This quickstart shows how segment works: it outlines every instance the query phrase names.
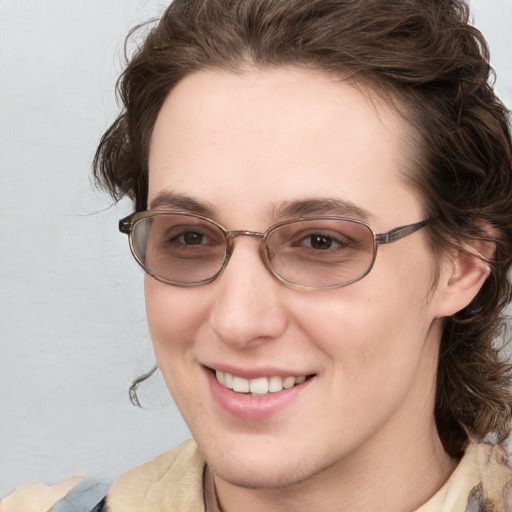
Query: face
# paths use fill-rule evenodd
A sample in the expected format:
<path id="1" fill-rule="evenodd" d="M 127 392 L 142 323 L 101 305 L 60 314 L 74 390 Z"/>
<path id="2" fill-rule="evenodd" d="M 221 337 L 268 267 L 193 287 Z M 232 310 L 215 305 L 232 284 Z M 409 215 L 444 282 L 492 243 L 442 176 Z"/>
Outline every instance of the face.
<path id="1" fill-rule="evenodd" d="M 220 276 L 210 284 L 186 288 L 170 286 L 146 276 L 145 286 L 148 320 L 158 363 L 167 384 L 194 437 L 219 479 L 246 487 L 277 487 L 307 480 L 318 474 L 337 471 L 380 453 L 392 443 L 415 443 L 424 431 L 432 432 L 435 371 L 440 331 L 437 290 L 431 288 L 437 264 L 426 245 L 422 230 L 397 242 L 380 247 L 374 267 L 365 278 L 346 287 L 323 290 L 302 290 L 284 286 L 266 269 L 260 257 L 257 238 L 238 236 L 232 257 Z M 296 68 L 283 68 L 234 74 L 220 71 L 201 71 L 182 80 L 171 93 L 159 114 L 152 137 L 149 165 L 149 207 L 205 213 L 229 230 L 265 231 L 271 224 L 294 217 L 323 214 L 365 217 L 378 233 L 421 220 L 421 202 L 402 177 L 414 159 L 407 148 L 408 126 L 391 108 L 348 84 L 325 75 Z M 255 390 L 265 379 L 280 390 L 283 383 L 294 387 L 261 395 L 231 390 L 217 380 L 215 370 L 229 374 L 243 391 L 247 379 Z"/>

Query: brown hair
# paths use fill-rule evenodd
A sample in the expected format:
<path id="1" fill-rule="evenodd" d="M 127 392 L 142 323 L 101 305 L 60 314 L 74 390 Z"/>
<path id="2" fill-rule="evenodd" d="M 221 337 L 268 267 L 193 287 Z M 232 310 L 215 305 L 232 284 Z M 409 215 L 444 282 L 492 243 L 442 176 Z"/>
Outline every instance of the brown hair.
<path id="1" fill-rule="evenodd" d="M 453 456 L 460 456 L 470 435 L 481 438 L 493 431 L 501 441 L 508 435 L 512 404 L 510 389 L 511 367 L 497 348 L 497 339 L 506 340 L 504 310 L 511 297 L 511 285 L 507 277 L 512 253 L 512 154 L 508 112 L 492 91 L 488 50 L 482 34 L 469 24 L 469 8 L 460 0 L 174 0 L 131 58 L 117 85 L 124 110 L 101 139 L 94 162 L 95 179 L 117 199 L 125 195 L 133 199 L 137 211 L 147 208 L 148 154 L 151 134 L 158 112 L 171 89 L 183 78 L 196 70 L 215 67 L 237 72 L 248 66 L 300 65 L 355 79 L 390 99 L 411 124 L 411 139 L 416 139 L 421 152 L 415 170 L 408 178 L 423 200 L 425 217 L 436 217 L 427 230 L 433 250 L 440 252 L 451 247 L 461 248 L 469 240 L 490 239 L 496 246 L 487 280 L 473 302 L 445 322 L 439 362 L 435 417 L 444 448 Z"/>

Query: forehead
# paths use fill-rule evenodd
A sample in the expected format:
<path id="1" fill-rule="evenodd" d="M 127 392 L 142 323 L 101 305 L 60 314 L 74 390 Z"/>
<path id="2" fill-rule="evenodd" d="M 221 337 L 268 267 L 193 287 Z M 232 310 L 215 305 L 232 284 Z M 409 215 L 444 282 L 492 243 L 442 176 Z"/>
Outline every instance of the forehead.
<path id="1" fill-rule="evenodd" d="M 297 68 L 260 69 L 237 74 L 214 70 L 201 71 L 185 78 L 170 93 L 159 114 L 152 136 L 149 163 L 149 202 L 164 191 L 193 197 L 212 204 L 214 209 L 232 206 L 275 210 L 275 205 L 284 202 L 311 199 L 341 199 L 379 217 L 389 204 L 401 205 L 408 222 L 419 208 L 418 201 L 403 179 L 413 160 L 408 142 L 410 128 L 402 118 L 378 96 L 359 89 L 338 78 L 319 72 Z"/>

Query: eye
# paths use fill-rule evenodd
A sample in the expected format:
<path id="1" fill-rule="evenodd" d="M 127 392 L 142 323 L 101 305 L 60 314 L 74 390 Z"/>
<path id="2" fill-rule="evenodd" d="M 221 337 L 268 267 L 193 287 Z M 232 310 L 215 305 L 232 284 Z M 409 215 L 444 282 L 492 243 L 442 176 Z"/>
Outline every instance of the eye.
<path id="1" fill-rule="evenodd" d="M 296 247 L 304 247 L 311 250 L 320 252 L 325 251 L 330 251 L 351 246 L 350 240 L 338 233 L 332 233 L 330 234 L 318 232 L 319 233 L 310 233 L 302 236 L 294 241 L 292 245 Z"/>
<path id="2" fill-rule="evenodd" d="M 331 249 L 342 246 L 337 240 L 336 241 L 333 237 L 321 234 L 312 234 L 304 238 L 303 241 L 304 245 L 312 249 L 322 251 Z"/>
<path id="3" fill-rule="evenodd" d="M 202 222 L 203 223 L 182 224 L 171 226 L 163 235 L 162 242 L 175 250 L 206 250 L 211 248 L 225 245 L 224 238 L 222 232 L 214 227 Z"/>
<path id="4" fill-rule="evenodd" d="M 207 240 L 205 235 L 201 233 L 192 231 L 188 231 L 181 234 L 175 237 L 174 239 L 181 243 L 185 245 L 201 245 L 207 243 Z"/>

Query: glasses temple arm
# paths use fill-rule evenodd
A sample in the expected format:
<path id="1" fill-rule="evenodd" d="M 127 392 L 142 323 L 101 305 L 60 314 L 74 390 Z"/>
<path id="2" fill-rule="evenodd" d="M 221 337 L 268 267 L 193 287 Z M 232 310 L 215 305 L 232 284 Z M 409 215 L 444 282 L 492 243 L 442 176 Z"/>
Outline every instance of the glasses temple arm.
<path id="1" fill-rule="evenodd" d="M 412 224 L 398 227 L 393 229 L 386 233 L 378 234 L 376 236 L 376 240 L 378 244 L 388 244 L 394 242 L 403 238 L 417 231 L 425 226 L 430 223 L 432 219 L 428 219 Z"/>

